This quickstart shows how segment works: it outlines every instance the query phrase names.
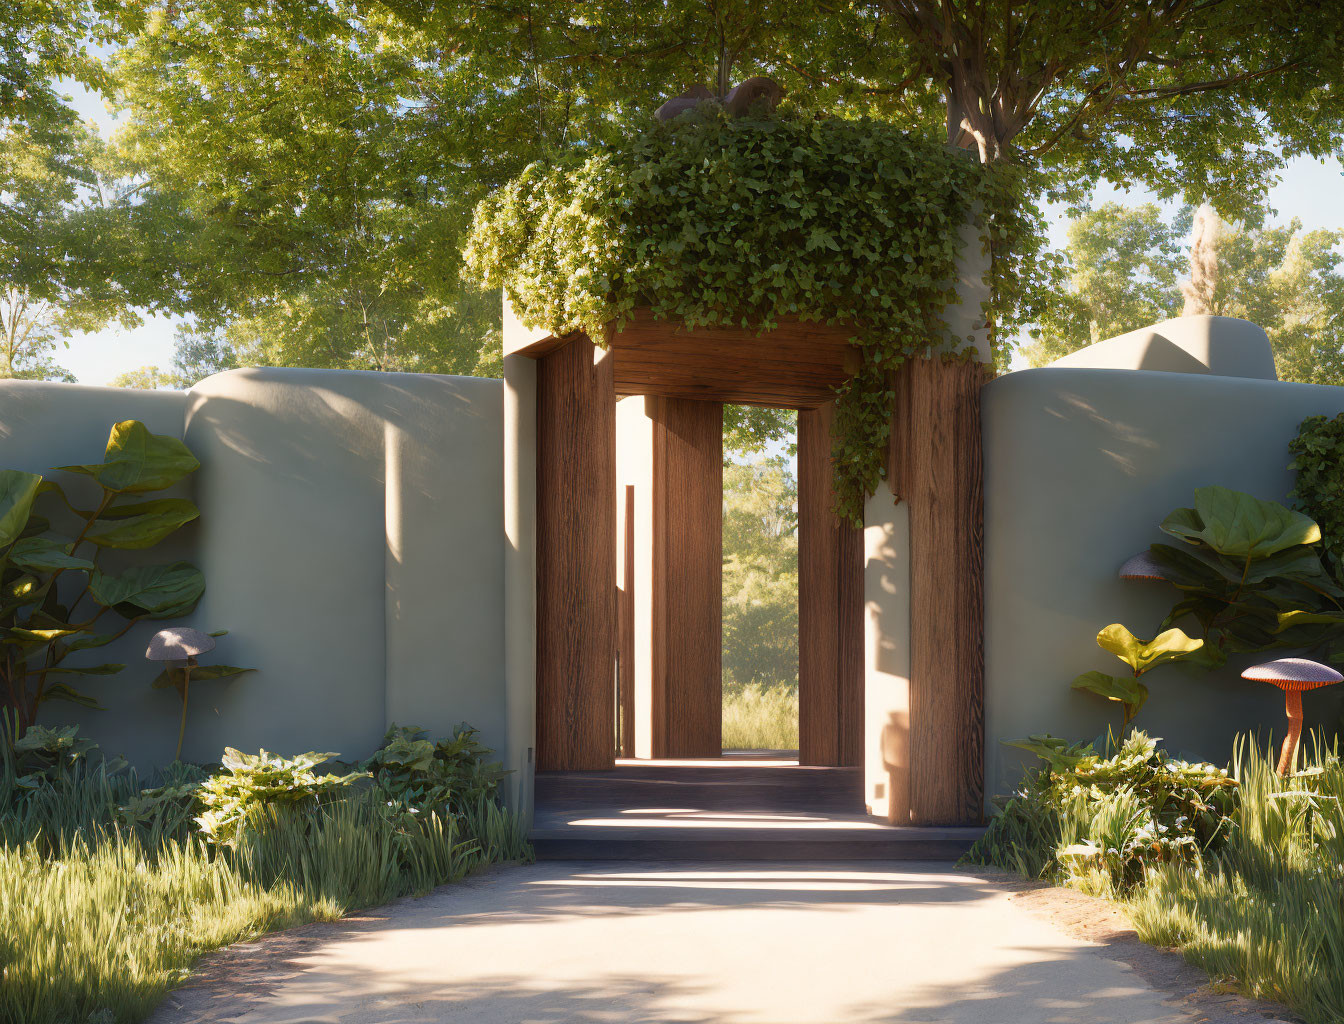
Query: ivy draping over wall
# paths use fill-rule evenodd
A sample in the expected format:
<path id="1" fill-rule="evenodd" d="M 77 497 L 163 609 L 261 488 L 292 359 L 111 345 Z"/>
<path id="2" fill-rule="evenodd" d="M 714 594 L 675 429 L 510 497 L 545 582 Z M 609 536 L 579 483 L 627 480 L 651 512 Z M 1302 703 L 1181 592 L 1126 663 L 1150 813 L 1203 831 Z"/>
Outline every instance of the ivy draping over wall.
<path id="1" fill-rule="evenodd" d="M 1020 202 L 1024 174 L 1012 166 L 983 167 L 962 151 L 913 137 L 877 121 L 829 118 L 792 110 L 735 119 L 708 105 L 696 112 L 654 125 L 624 145 L 533 165 L 478 206 L 466 254 L 467 269 L 486 286 L 504 288 L 523 322 L 561 334 L 580 329 L 603 345 L 609 323 L 619 329 L 637 306 L 691 328 L 736 324 L 768 332 L 785 316 L 848 325 L 863 356 L 860 372 L 839 390 L 833 451 L 838 512 L 861 525 L 864 501 L 882 480 L 890 421 L 891 375 L 907 357 L 951 357 L 961 339 L 949 337 L 943 310 L 956 299 L 959 228 L 975 217 L 990 256 L 989 284 L 997 306 L 1020 292 L 1021 261 L 1007 258 L 1032 208 Z"/>

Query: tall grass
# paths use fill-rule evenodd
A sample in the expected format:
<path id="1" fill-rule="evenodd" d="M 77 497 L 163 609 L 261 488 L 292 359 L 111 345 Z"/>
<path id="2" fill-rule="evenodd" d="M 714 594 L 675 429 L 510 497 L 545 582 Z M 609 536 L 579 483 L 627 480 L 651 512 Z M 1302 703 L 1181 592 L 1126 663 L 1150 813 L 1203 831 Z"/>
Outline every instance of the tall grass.
<path id="1" fill-rule="evenodd" d="M 723 697 L 722 724 L 722 745 L 724 749 L 796 750 L 798 746 L 798 693 L 796 685 L 779 684 L 772 686 L 751 683 L 746 685 L 725 687 Z"/>
<path id="2" fill-rule="evenodd" d="M 373 789 L 359 790 L 336 802 L 299 809 L 264 811 L 233 848 L 209 846 L 192 832 L 188 811 L 168 803 L 151 819 L 128 825 L 115 810 L 140 790 L 134 774 L 75 768 L 47 789 L 16 793 L 13 771 L 0 772 L 0 796 L 10 808 L 0 819 L 0 1021 L 28 1024 L 139 1022 L 187 972 L 201 953 L 275 929 L 326 919 L 451 882 L 492 861 L 525 859 L 530 855 L 518 819 L 490 800 L 457 817 L 390 813 Z"/>
<path id="3" fill-rule="evenodd" d="M 1238 783 L 1239 800 L 1222 842 L 1189 863 L 1176 861 L 1147 867 L 1136 885 L 1117 886 L 1115 873 L 1069 857 L 1070 845 L 1086 839 L 1104 849 L 1124 848 L 1138 808 L 1130 792 L 1099 804 L 1066 800 L 1053 807 L 1035 798 L 1030 786 L 1007 804 L 968 860 L 996 864 L 1032 877 L 1044 877 L 1122 901 L 1143 941 L 1180 948 L 1187 960 L 1256 997 L 1283 1002 L 1313 1024 L 1344 1022 L 1344 766 L 1337 749 L 1318 744 L 1304 772 L 1284 780 L 1275 773 L 1277 754 L 1242 738 L 1235 747 L 1231 773 Z"/>
<path id="4" fill-rule="evenodd" d="M 1344 766 L 1335 750 L 1318 750 L 1307 773 L 1283 780 L 1275 772 L 1275 753 L 1239 743 L 1233 769 L 1242 789 L 1236 827 L 1225 846 L 1200 869 L 1165 866 L 1150 873 L 1145 886 L 1134 895 L 1127 906 L 1140 937 L 1149 942 L 1180 947 L 1187 959 L 1219 977 L 1232 978 L 1253 996 L 1284 1002 L 1314 1024 L 1344 1020 L 1344 807 Z"/>

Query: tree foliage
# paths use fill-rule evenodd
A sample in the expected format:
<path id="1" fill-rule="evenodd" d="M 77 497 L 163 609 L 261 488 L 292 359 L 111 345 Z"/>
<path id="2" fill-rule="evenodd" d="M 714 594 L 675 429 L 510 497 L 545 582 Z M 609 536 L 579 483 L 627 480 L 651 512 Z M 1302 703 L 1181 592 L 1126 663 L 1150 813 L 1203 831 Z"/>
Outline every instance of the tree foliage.
<path id="1" fill-rule="evenodd" d="M 1211 314 L 1245 318 L 1267 330 L 1281 379 L 1320 384 L 1344 384 L 1344 258 L 1340 252 L 1344 231 L 1304 230 L 1295 218 L 1286 225 L 1257 227 L 1217 222 L 1205 228 L 1204 245 L 1199 255 L 1199 308 Z M 1087 345 L 1182 313 L 1182 272 L 1188 278 L 1196 268 L 1177 250 L 1192 221 L 1188 209 L 1165 221 L 1153 204 L 1131 209 L 1110 202 L 1072 221 L 1066 255 L 1072 289 L 1046 310 L 1025 353 L 1032 365 L 1042 365 Z M 1264 222 L 1261 210 L 1253 220 Z"/>
<path id="2" fill-rule="evenodd" d="M 730 462 L 724 466 L 722 666 L 725 685 L 739 687 L 754 683 L 767 686 L 796 684 L 798 668 L 798 589 L 797 484 L 787 460 L 779 456 L 759 457 L 749 463 Z"/>

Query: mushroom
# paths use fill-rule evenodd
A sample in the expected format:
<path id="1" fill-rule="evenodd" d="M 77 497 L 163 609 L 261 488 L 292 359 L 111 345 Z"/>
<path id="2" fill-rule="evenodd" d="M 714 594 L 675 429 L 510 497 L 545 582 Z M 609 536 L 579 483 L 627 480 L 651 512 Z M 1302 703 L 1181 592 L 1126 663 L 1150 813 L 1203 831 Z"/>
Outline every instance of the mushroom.
<path id="1" fill-rule="evenodd" d="M 179 690 L 182 701 L 182 710 L 175 759 L 179 761 L 185 729 L 189 681 L 192 668 L 196 666 L 196 657 L 215 649 L 215 639 L 209 635 L 189 627 L 172 627 L 160 631 L 152 637 L 145 656 L 150 661 L 183 661 L 181 683 Z"/>
<path id="2" fill-rule="evenodd" d="M 1250 667 L 1241 674 L 1244 679 L 1270 683 L 1285 691 L 1285 708 L 1289 723 L 1289 730 L 1282 747 L 1277 769 L 1279 776 L 1287 776 L 1293 768 L 1303 723 L 1302 692 L 1341 682 L 1344 678 L 1339 672 L 1328 666 L 1311 660 L 1298 658 L 1284 658 Z"/>
<path id="3" fill-rule="evenodd" d="M 1145 550 L 1136 554 L 1128 559 L 1121 567 L 1119 571 L 1119 577 L 1123 579 L 1169 580 L 1169 576 L 1165 568 L 1154 559 L 1150 552 Z"/>

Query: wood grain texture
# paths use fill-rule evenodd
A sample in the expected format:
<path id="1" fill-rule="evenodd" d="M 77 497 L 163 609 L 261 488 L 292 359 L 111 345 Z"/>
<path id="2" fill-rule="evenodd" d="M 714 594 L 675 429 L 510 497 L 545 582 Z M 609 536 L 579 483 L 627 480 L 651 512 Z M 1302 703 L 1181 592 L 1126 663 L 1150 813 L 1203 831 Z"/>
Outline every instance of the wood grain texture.
<path id="1" fill-rule="evenodd" d="M 983 811 L 983 515 L 980 392 L 987 370 L 978 363 L 944 363 L 938 360 L 910 360 L 896 375 L 888 478 L 895 496 L 909 505 L 911 578 L 910 667 L 910 797 L 912 822 L 927 825 L 978 824 Z"/>
<path id="2" fill-rule="evenodd" d="M 863 532 L 840 521 L 833 513 L 831 434 L 834 406 L 829 405 L 798 413 L 799 607 L 799 762 L 808 765 L 857 766 L 863 761 Z"/>
<path id="3" fill-rule="evenodd" d="M 722 715 L 721 652 L 722 604 L 722 404 L 660 397 L 648 400 L 646 407 L 653 422 L 653 562 L 652 641 L 653 757 L 716 757 L 721 753 Z"/>
<path id="4" fill-rule="evenodd" d="M 618 615 L 619 757 L 634 757 L 635 740 L 635 485 L 627 485 L 623 488 L 622 581 L 618 597 Z"/>
<path id="5" fill-rule="evenodd" d="M 617 642 L 615 587 L 615 405 L 611 355 L 582 336 L 540 358 L 537 367 L 537 461 L 536 550 L 537 568 L 536 765 L 539 770 L 607 769 L 614 765 L 614 654 Z"/>
<path id="6" fill-rule="evenodd" d="M 854 332 L 848 328 L 789 318 L 781 319 L 776 328 L 762 335 L 754 329 L 713 327 L 688 330 L 675 321 L 655 320 L 648 309 L 636 309 L 622 330 L 609 329 L 606 341 L 615 355 L 614 380 L 618 396 L 642 395 L 806 409 L 827 403 L 834 397 L 831 389 L 847 380 L 858 368 L 861 353 L 849 342 Z M 579 335 L 555 336 L 521 335 L 514 352 L 539 357 L 558 349 Z"/>

